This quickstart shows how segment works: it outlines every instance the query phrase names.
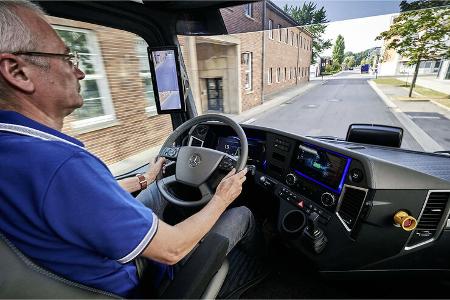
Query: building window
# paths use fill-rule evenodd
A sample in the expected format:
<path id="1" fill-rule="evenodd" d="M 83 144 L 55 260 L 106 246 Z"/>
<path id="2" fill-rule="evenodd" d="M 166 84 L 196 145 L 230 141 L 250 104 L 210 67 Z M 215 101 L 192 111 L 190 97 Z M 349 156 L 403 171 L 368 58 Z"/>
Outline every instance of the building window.
<path id="1" fill-rule="evenodd" d="M 289 44 L 289 31 L 286 27 L 286 36 L 285 43 L 288 44 Z"/>
<path id="2" fill-rule="evenodd" d="M 156 115 L 157 113 L 155 99 L 150 70 L 147 50 L 148 44 L 141 38 L 136 38 L 136 55 L 139 60 L 139 73 L 141 81 L 145 91 L 145 97 L 147 101 L 147 106 L 145 109 L 148 114 L 152 115 Z"/>
<path id="3" fill-rule="evenodd" d="M 276 82 L 278 83 L 280 81 L 281 73 L 281 68 L 279 67 L 277 68 L 276 77 Z"/>
<path id="4" fill-rule="evenodd" d="M 95 35 L 92 31 L 75 28 L 71 28 L 63 26 L 54 26 L 55 30 L 65 43 L 72 51 L 77 51 L 80 55 L 80 68 L 86 75 L 84 80 L 80 81 L 81 87 L 81 94 L 84 100 L 83 106 L 72 113 L 75 121 L 71 124 L 73 128 L 80 128 L 96 124 L 115 120 L 115 115 L 108 84 L 99 47 Z"/>
<path id="5" fill-rule="evenodd" d="M 291 81 L 292 77 L 292 67 L 290 67 L 289 70 L 289 78 Z"/>
<path id="6" fill-rule="evenodd" d="M 282 36 L 281 25 L 279 24 L 277 25 L 279 36 L 279 42 L 283 41 L 282 40 Z"/>
<path id="7" fill-rule="evenodd" d="M 272 84 L 272 77 L 273 79 L 272 74 L 272 68 L 269 68 L 268 71 L 268 83 L 269 85 Z"/>
<path id="8" fill-rule="evenodd" d="M 303 38 L 304 37 L 300 36 L 300 48 L 304 47 L 303 46 Z"/>
<path id="9" fill-rule="evenodd" d="M 298 67 L 298 75 L 300 78 L 300 67 Z"/>
<path id="10" fill-rule="evenodd" d="M 284 70 L 284 79 L 286 82 L 287 78 L 287 67 L 285 67 Z"/>
<path id="11" fill-rule="evenodd" d="M 272 39 L 273 39 L 273 22 L 270 18 L 268 21 L 268 28 L 269 38 Z"/>
<path id="12" fill-rule="evenodd" d="M 297 48 L 299 43 L 298 39 L 299 37 L 297 33 L 296 35 L 296 40 L 295 38 L 296 46 Z"/>
<path id="13" fill-rule="evenodd" d="M 294 78 L 298 77 L 297 76 L 297 69 L 298 68 L 294 67 Z"/>
<path id="14" fill-rule="evenodd" d="M 252 18 L 253 16 L 253 4 L 251 3 L 247 4 L 245 4 L 244 7 L 245 15 Z"/>
<path id="15" fill-rule="evenodd" d="M 244 52 L 246 53 L 242 53 L 242 61 L 244 72 L 245 72 L 244 77 L 244 86 L 245 90 L 250 91 L 252 90 L 252 53 L 250 52 Z"/>

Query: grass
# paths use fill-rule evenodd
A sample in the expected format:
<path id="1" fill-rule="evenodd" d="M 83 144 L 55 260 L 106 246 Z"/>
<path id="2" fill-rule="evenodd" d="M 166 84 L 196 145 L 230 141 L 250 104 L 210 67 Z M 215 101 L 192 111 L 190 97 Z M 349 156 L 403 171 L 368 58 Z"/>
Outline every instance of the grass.
<path id="1" fill-rule="evenodd" d="M 400 100 L 406 100 L 410 101 L 419 100 L 423 101 L 424 100 L 431 100 L 435 102 L 439 103 L 449 108 L 450 108 L 450 95 L 443 93 L 427 88 L 417 85 L 415 85 L 413 92 L 417 93 L 416 95 L 410 98 L 408 97 L 400 97 L 399 101 Z M 394 78 L 385 77 L 385 78 L 381 77 L 373 80 L 376 84 L 383 84 L 400 87 L 408 88 L 411 86 L 404 81 Z"/>

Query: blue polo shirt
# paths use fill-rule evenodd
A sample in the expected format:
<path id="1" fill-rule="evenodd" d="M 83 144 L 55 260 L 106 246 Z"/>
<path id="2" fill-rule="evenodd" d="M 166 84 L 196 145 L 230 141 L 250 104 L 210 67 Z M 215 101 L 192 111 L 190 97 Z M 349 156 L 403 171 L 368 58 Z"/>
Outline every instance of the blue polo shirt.
<path id="1" fill-rule="evenodd" d="M 131 296 L 138 283 L 136 267 L 133 261 L 145 248 L 154 236 L 157 230 L 158 219 L 153 212 L 131 196 L 120 187 L 106 166 L 96 157 L 84 149 L 84 145 L 75 139 L 14 112 L 0 110 L 0 123 L 17 125 L 33 129 L 29 135 L 0 131 L 0 230 L 24 253 L 38 264 L 69 279 L 126 297 Z M 36 133 L 50 134 L 60 141 L 48 140 Z"/>

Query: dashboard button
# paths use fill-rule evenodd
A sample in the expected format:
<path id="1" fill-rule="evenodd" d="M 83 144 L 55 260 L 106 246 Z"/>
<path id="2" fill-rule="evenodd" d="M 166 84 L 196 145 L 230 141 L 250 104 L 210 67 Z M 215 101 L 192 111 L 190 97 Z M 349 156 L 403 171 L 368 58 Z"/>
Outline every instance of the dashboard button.
<path id="1" fill-rule="evenodd" d="M 321 195 L 321 201 L 324 206 L 329 207 L 335 204 L 335 197 L 331 194 L 327 192 L 326 192 Z"/>
<path id="2" fill-rule="evenodd" d="M 350 180 L 353 182 L 358 183 L 362 181 L 364 176 L 362 170 L 358 169 L 355 168 L 350 171 Z"/>

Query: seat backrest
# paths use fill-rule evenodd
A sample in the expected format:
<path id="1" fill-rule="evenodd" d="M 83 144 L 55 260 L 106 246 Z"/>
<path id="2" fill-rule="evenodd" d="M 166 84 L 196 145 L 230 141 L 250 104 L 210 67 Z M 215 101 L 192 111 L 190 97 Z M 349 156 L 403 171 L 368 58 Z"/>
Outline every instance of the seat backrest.
<path id="1" fill-rule="evenodd" d="M 70 281 L 54 274 L 40 267 L 34 263 L 24 255 L 0 232 L 0 298 L 39 298 L 62 299 L 74 298 L 107 299 L 120 298 L 113 294 Z"/>

